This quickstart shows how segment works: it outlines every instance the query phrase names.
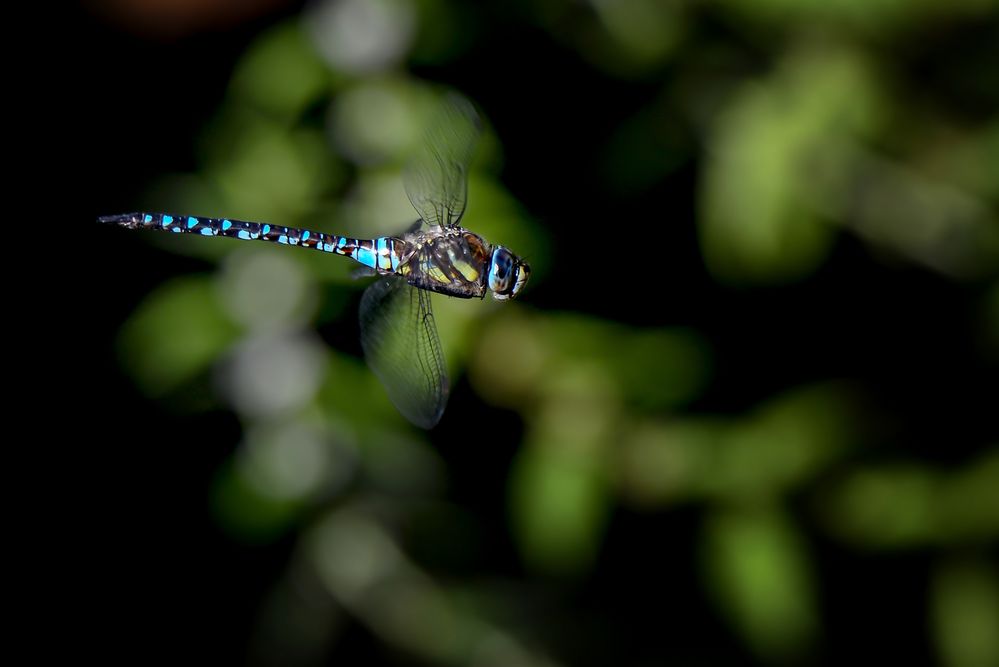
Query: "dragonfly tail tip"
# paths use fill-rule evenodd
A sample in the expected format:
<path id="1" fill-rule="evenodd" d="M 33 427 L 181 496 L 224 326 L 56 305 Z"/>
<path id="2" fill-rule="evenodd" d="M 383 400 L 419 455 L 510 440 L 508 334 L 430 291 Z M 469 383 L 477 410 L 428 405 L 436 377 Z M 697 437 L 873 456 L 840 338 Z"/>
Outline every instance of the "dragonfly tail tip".
<path id="1" fill-rule="evenodd" d="M 128 226 L 136 223 L 138 219 L 139 214 L 128 213 L 130 214 L 119 214 L 102 216 L 98 216 L 97 220 L 99 223 L 112 224 L 116 224 Z"/>

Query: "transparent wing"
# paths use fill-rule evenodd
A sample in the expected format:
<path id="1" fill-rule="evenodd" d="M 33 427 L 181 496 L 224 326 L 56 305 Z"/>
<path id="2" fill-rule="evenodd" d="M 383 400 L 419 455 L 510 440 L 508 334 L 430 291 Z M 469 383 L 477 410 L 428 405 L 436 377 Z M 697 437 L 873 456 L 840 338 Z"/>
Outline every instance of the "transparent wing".
<path id="1" fill-rule="evenodd" d="M 400 277 L 388 276 L 375 282 L 367 288 L 362 298 L 360 309 L 361 343 L 369 366 L 384 386 L 391 401 L 408 420 L 425 429 L 433 427 L 441 418 L 449 396 L 449 383 L 431 304 L 430 293 L 410 286 Z"/>
<path id="2" fill-rule="evenodd" d="M 404 172 L 405 189 L 411 202 L 427 225 L 458 226 L 467 202 L 467 171 L 481 128 L 480 120 L 472 104 L 462 96 L 452 93 L 446 97 L 441 107 L 433 117 L 420 147 L 409 161 Z"/>
<path id="3" fill-rule="evenodd" d="M 418 219 L 397 236 L 404 237 L 410 234 L 414 233 L 420 230 L 424 224 L 422 219 Z"/>

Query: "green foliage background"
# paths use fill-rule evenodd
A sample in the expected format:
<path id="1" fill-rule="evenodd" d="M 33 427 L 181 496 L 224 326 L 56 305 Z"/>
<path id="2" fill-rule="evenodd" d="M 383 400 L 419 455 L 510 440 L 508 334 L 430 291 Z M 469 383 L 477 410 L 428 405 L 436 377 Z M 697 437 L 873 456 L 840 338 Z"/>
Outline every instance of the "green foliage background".
<path id="1" fill-rule="evenodd" d="M 152 549 L 128 571 L 144 578 L 178 551 L 203 551 L 214 574 L 186 558 L 172 581 L 194 597 L 178 614 L 209 624 L 201 603 L 226 620 L 212 642 L 218 656 L 252 662 L 462 665 L 842 664 L 867 657 L 961 667 L 999 664 L 999 585 L 994 548 L 999 529 L 999 7 L 992 0 L 839 2 L 772 0 L 595 0 L 465 4 L 440 0 L 328 0 L 209 28 L 152 28 L 113 3 L 88 20 L 103 45 L 86 56 L 103 68 L 95 77 L 135 105 L 103 109 L 99 139 L 133 147 L 132 163 L 110 165 L 89 194 L 94 215 L 134 209 L 233 217 L 369 237 L 401 230 L 414 218 L 400 181 L 400 169 L 443 85 L 460 90 L 478 103 L 488 126 L 473 167 L 466 226 L 530 259 L 532 283 L 517 303 L 434 301 L 456 392 L 439 429 L 417 432 L 396 413 L 358 354 L 355 314 L 361 288 L 349 263 L 310 253 L 212 239 L 98 230 L 101 292 L 118 293 L 120 322 L 108 313 L 108 365 L 126 373 L 117 438 L 133 438 L 138 458 L 169 451 L 167 471 L 194 460 L 200 474 L 178 489 L 163 472 L 143 477 L 134 522 L 170 517 L 179 497 L 184 517 L 206 517 L 199 529 L 169 528 L 179 547 Z M 142 97 L 160 88 L 178 92 L 204 61 L 203 82 L 224 81 L 211 98 Z"/>

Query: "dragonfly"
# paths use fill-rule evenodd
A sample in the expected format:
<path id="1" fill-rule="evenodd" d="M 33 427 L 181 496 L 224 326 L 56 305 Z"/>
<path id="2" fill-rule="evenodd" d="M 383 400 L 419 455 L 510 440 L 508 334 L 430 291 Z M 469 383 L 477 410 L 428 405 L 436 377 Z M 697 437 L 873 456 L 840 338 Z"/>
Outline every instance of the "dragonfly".
<path id="1" fill-rule="evenodd" d="M 524 289 L 531 272 L 529 264 L 503 246 L 493 244 L 461 225 L 467 202 L 468 169 L 481 129 L 481 121 L 470 101 L 453 92 L 446 97 L 428 127 L 420 145 L 403 170 L 404 189 L 419 218 L 404 231 L 394 235 L 363 239 L 266 223 L 217 218 L 145 212 L 100 216 L 97 221 L 133 229 L 154 230 L 268 242 L 350 257 L 378 277 L 362 294 L 359 312 L 361 343 L 366 361 L 401 414 L 420 428 L 430 429 L 441 420 L 451 390 L 431 300 L 432 292 L 458 298 L 484 298 L 488 293 L 501 302 L 515 297 Z"/>

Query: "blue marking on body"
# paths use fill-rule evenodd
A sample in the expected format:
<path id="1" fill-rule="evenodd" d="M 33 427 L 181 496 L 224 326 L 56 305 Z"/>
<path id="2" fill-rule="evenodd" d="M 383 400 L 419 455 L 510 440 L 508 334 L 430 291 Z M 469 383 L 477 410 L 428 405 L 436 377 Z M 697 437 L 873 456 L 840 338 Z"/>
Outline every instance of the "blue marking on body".
<path id="1" fill-rule="evenodd" d="M 196 218 L 192 217 L 188 217 L 187 220 L 187 225 L 188 229 L 190 229 L 196 226 L 198 222 Z"/>
<path id="2" fill-rule="evenodd" d="M 277 242 L 281 244 L 288 244 L 288 239 L 287 235 L 282 235 L 278 237 Z"/>
<path id="3" fill-rule="evenodd" d="M 390 261 L 388 257 L 387 239 L 384 237 L 375 238 L 375 249 L 377 257 L 376 261 L 379 269 L 388 269 Z"/>
<path id="4" fill-rule="evenodd" d="M 250 233 L 245 230 L 239 230 L 237 234 L 237 238 L 244 240 L 250 240 L 251 238 Z"/>
<path id="5" fill-rule="evenodd" d="M 396 252 L 394 252 L 394 247 L 390 254 L 390 267 L 393 272 L 397 270 L 399 263 L 399 258 Z"/>
<path id="6" fill-rule="evenodd" d="M 162 218 L 162 226 L 164 227 L 168 227 L 173 221 L 173 216 L 169 215 L 164 215 Z"/>
<path id="7" fill-rule="evenodd" d="M 268 224 L 264 224 L 262 228 L 262 234 L 267 235 L 270 231 L 270 225 Z"/>
<path id="8" fill-rule="evenodd" d="M 152 216 L 149 214 L 145 214 L 144 217 L 144 223 L 148 223 L 152 221 Z"/>
<path id="9" fill-rule="evenodd" d="M 178 233 L 182 232 L 182 229 L 179 227 L 173 227 L 172 230 L 172 232 Z"/>
<path id="10" fill-rule="evenodd" d="M 310 234 L 311 233 L 307 230 L 306 229 L 303 233 L 301 237 L 301 241 L 304 242 L 309 238 Z"/>
<path id="11" fill-rule="evenodd" d="M 323 246 L 323 250 L 328 253 L 333 251 L 334 247 L 333 245 L 328 243 L 324 243 Z"/>
<path id="12" fill-rule="evenodd" d="M 340 237 L 338 241 L 337 246 L 338 249 L 342 249 L 346 244 L 346 237 Z"/>
<path id="13" fill-rule="evenodd" d="M 357 247 L 354 259 L 360 263 L 371 268 L 375 268 L 376 262 L 376 256 L 373 251 L 362 247 Z"/>
<path id="14" fill-rule="evenodd" d="M 206 227 L 200 230 L 200 234 L 207 236 L 215 235 L 215 231 L 210 228 Z"/>
<path id="15" fill-rule="evenodd" d="M 223 231 L 226 231 L 232 227 L 232 222 L 227 219 L 222 221 L 222 223 L 221 227 Z"/>

